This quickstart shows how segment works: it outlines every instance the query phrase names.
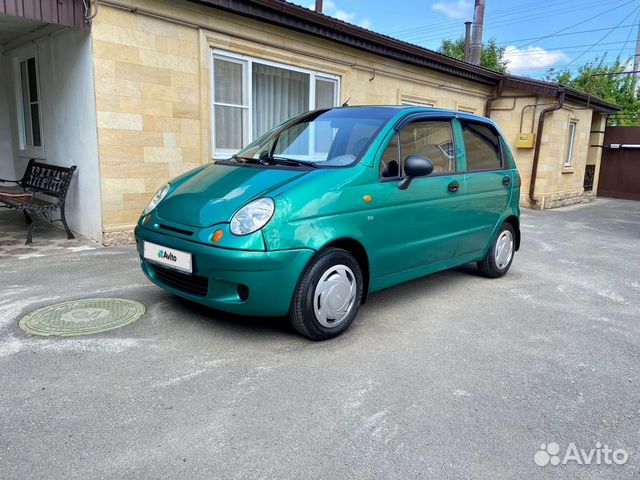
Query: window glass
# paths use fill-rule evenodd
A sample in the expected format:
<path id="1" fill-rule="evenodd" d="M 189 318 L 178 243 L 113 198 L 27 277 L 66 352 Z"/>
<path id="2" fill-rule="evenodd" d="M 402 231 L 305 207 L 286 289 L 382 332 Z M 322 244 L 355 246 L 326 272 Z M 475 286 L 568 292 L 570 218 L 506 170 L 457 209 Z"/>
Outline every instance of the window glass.
<path id="1" fill-rule="evenodd" d="M 323 73 L 290 68 L 284 65 L 276 65 L 248 57 L 222 53 L 214 53 L 213 58 L 213 140 L 215 156 L 221 158 L 227 157 L 271 129 L 289 119 L 307 111 L 334 107 L 339 97 L 339 80 Z M 299 148 L 303 137 L 308 148 L 304 155 L 326 158 L 331 140 L 331 126 L 318 124 L 302 134 L 297 147 L 292 144 L 291 148 Z"/>
<path id="2" fill-rule="evenodd" d="M 502 165 L 500 151 L 500 142 L 499 137 L 495 130 L 489 126 L 483 124 L 467 122 L 462 122 L 463 136 L 466 148 L 467 170 L 472 171 L 501 169 Z"/>
<path id="3" fill-rule="evenodd" d="M 36 59 L 33 57 L 25 60 L 21 61 L 19 65 L 21 94 L 23 129 L 23 148 L 42 146 L 39 107 L 38 82 L 37 76 Z"/>
<path id="4" fill-rule="evenodd" d="M 395 114 L 394 110 L 381 107 L 364 107 L 356 109 L 345 109 L 317 110 L 303 115 L 271 131 L 238 152 L 239 160 L 262 158 L 269 156 L 305 162 L 313 162 L 316 167 L 351 165 L 362 157 L 370 143 Z"/>
<path id="5" fill-rule="evenodd" d="M 331 108 L 335 105 L 335 101 L 337 86 L 337 80 L 318 77 L 316 78 L 315 103 L 315 109 Z"/>
<path id="6" fill-rule="evenodd" d="M 428 157 L 434 164 L 433 174 L 455 171 L 455 156 L 453 153 L 453 140 L 450 122 L 446 121 L 420 121 L 408 125 L 402 128 L 399 133 L 401 157 L 403 161 L 410 155 L 416 155 Z"/>
<path id="7" fill-rule="evenodd" d="M 226 60 L 224 60 L 218 58 L 214 60 L 214 70 L 215 74 L 214 79 L 214 102 L 221 103 L 237 105 L 243 105 L 243 63 Z"/>
<path id="8" fill-rule="evenodd" d="M 253 136 L 258 137 L 274 126 L 279 124 L 292 117 L 309 110 L 309 74 L 298 72 L 253 62 L 252 70 Z"/>
<path id="9" fill-rule="evenodd" d="M 244 116 L 244 109 L 240 108 L 226 106 L 216 105 L 214 109 L 215 111 L 215 140 L 216 148 L 221 149 L 227 149 L 232 150 L 241 148 L 243 146 Z"/>
<path id="10" fill-rule="evenodd" d="M 214 58 L 214 137 L 216 149 L 221 150 L 236 150 L 242 147 L 245 141 L 247 107 L 243 84 L 246 62 L 220 58 Z"/>
<path id="11" fill-rule="evenodd" d="M 572 121 L 569 125 L 568 137 L 566 154 L 564 164 L 565 167 L 570 167 L 574 164 L 572 159 L 574 147 L 575 134 L 577 123 Z"/>
<path id="12" fill-rule="evenodd" d="M 397 134 L 395 134 L 389 143 L 382 156 L 380 163 L 380 176 L 383 178 L 393 178 L 400 176 L 399 166 L 400 168 Z"/>

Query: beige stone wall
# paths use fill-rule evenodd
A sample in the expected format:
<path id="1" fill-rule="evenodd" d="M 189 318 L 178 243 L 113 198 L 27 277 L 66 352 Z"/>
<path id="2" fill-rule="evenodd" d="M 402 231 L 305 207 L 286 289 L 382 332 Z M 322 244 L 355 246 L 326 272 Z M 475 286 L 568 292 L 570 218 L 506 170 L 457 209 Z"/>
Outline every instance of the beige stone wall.
<path id="1" fill-rule="evenodd" d="M 94 69 L 102 196 L 104 242 L 122 241 L 124 237 L 118 232 L 130 232 L 150 198 L 158 187 L 172 177 L 202 163 L 203 159 L 200 144 L 200 71 L 198 34 L 196 30 L 173 23 L 165 22 L 103 6 L 92 27 Z"/>
<path id="2" fill-rule="evenodd" d="M 583 184 L 588 155 L 595 163 L 596 155 L 589 146 L 592 127 L 592 110 L 567 102 L 561 110 L 547 114 L 542 136 L 535 189 L 535 197 L 539 200 L 534 208 L 551 208 L 585 201 Z M 530 96 L 520 91 L 505 91 L 503 95 L 526 95 L 521 98 L 502 98 L 494 102 L 491 118 L 499 124 L 514 153 L 522 179 L 521 196 L 521 205 L 531 206 L 528 195 L 531 178 L 534 149 L 516 148 L 516 140 L 520 131 L 537 133 L 540 112 L 556 102 L 555 98 Z M 563 168 L 566 153 L 570 120 L 577 122 L 573 155 L 573 168 Z M 599 160 L 595 171 L 599 169 Z"/>
<path id="3" fill-rule="evenodd" d="M 589 146 L 587 161 L 587 165 L 595 165 L 595 174 L 594 178 L 593 189 L 589 194 L 593 199 L 597 194 L 598 185 L 604 141 L 604 131 L 606 127 L 606 116 L 594 112 L 591 126 Z"/>
<path id="4" fill-rule="evenodd" d="M 104 238 L 106 242 L 128 238 L 142 210 L 157 188 L 165 181 L 195 166 L 211 161 L 210 75 L 211 49 L 228 51 L 336 75 L 341 79 L 341 101 L 349 100 L 349 104 L 398 104 L 404 101 L 483 114 L 487 97 L 495 92 L 490 87 L 394 61 L 313 37 L 185 1 L 145 0 L 129 0 L 129 4 L 161 15 L 174 17 L 178 22 L 102 5 L 93 25 L 92 32 L 103 206 Z M 579 189 L 586 160 L 591 111 L 564 110 L 550 117 L 545 133 L 537 193 L 570 192 Z M 513 101 L 506 99 L 495 102 L 492 118 L 498 122 L 512 145 L 519 130 L 521 107 L 536 100 L 531 97 Z M 580 119 L 574 175 L 560 173 L 567 124 L 570 114 Z M 523 192 L 527 192 L 532 152 L 513 149 L 523 176 Z M 528 109 L 523 124 L 529 129 L 533 109 Z M 539 103 L 553 100 L 540 98 Z"/>

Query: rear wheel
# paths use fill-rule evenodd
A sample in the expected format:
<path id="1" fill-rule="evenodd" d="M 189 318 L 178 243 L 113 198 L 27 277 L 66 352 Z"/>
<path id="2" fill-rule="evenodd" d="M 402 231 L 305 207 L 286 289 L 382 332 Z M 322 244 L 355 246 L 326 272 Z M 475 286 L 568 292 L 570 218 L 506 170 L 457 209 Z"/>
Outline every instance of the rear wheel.
<path id="1" fill-rule="evenodd" d="M 302 335 L 314 340 L 323 340 L 338 336 L 350 326 L 357 313 L 363 294 L 363 278 L 359 264 L 349 252 L 336 248 L 331 248 L 318 253 L 309 263 L 302 275 L 295 290 L 289 315 L 292 324 L 296 331 Z"/>
<path id="2" fill-rule="evenodd" d="M 484 276 L 491 278 L 497 278 L 502 276 L 507 273 L 512 263 L 515 251 L 515 232 L 511 224 L 504 222 L 501 227 L 485 258 L 477 263 L 479 269 Z"/>

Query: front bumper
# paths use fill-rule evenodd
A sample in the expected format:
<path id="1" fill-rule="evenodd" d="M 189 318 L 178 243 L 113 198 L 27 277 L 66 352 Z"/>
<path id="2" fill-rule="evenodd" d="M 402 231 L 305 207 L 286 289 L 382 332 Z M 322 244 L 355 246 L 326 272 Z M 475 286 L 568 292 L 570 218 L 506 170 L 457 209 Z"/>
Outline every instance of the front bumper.
<path id="1" fill-rule="evenodd" d="M 288 312 L 295 287 L 304 268 L 316 251 L 309 249 L 297 249 L 273 251 L 251 251 L 223 248 L 189 241 L 152 231 L 139 226 L 134 230 L 142 269 L 149 279 L 159 286 L 177 295 L 222 311 L 245 315 L 266 316 L 282 316 Z M 164 275 L 162 270 L 158 273 L 157 269 L 161 268 L 143 258 L 143 240 L 192 253 L 193 257 L 193 279 L 182 274 Z M 202 290 L 202 294 L 196 294 L 186 285 L 189 280 L 196 281 Z"/>

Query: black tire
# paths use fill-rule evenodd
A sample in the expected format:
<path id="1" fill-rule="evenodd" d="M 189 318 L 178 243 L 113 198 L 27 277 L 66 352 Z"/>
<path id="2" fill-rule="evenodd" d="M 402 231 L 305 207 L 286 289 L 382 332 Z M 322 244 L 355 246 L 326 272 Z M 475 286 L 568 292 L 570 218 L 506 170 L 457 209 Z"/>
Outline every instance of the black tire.
<path id="1" fill-rule="evenodd" d="M 348 251 L 337 248 L 330 248 L 317 253 L 309 262 L 302 274 L 295 289 L 289 314 L 290 320 L 292 325 L 298 333 L 312 340 L 324 340 L 336 337 L 348 329 L 356 315 L 363 296 L 363 278 L 360 266 L 357 261 Z M 334 326 L 325 324 L 332 322 L 328 317 L 324 320 L 325 326 L 317 316 L 314 306 L 314 297 L 318 284 L 325 274 L 331 275 L 332 267 L 341 265 L 348 267 L 350 273 L 344 270 L 347 279 L 355 282 L 355 298 L 348 302 L 350 307 L 345 308 L 346 316 Z"/>
<path id="2" fill-rule="evenodd" d="M 485 257 L 485 258 L 478 262 L 477 265 L 483 276 L 490 278 L 498 278 L 506 274 L 512 264 L 515 252 L 515 247 L 516 237 L 514 229 L 510 223 L 503 223 L 498 232 L 495 239 Z M 508 232 L 511 237 L 511 254 L 507 263 L 500 266 L 496 258 L 496 245 L 503 236 L 503 232 Z"/>

